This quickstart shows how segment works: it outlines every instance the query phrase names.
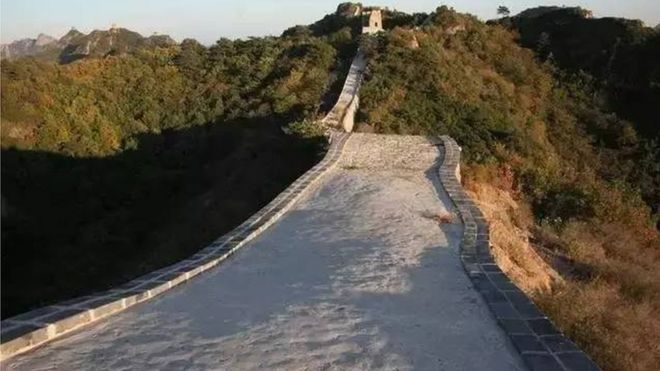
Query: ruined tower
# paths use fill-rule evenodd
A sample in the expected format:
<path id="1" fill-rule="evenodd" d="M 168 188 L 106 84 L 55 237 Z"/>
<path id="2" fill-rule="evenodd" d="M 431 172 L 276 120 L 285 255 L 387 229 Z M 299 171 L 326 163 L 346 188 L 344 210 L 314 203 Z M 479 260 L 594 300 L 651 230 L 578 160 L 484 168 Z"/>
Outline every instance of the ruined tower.
<path id="1" fill-rule="evenodd" d="M 365 34 L 374 34 L 379 32 L 383 30 L 382 23 L 382 10 L 379 8 L 371 8 L 369 9 L 365 9 L 362 14 L 367 17 L 367 24 L 363 26 L 362 33 Z"/>

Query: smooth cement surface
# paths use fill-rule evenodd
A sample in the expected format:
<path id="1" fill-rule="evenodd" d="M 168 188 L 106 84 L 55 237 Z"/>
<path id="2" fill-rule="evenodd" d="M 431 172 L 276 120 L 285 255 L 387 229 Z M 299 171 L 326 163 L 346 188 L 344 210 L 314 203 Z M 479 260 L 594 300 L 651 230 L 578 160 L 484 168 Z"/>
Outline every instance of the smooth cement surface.
<path id="1" fill-rule="evenodd" d="M 433 216 L 451 207 L 448 198 L 440 189 L 433 168 L 441 158 L 438 148 L 422 137 L 390 137 L 356 134 L 350 138 L 338 167 L 302 198 L 280 221 L 216 269 L 166 294 L 57 341 L 14 358 L 3 364 L 3 370 L 206 370 L 275 370 L 524 370 L 522 362 L 463 271 L 457 254 L 462 228 L 460 222 L 441 225 Z"/>

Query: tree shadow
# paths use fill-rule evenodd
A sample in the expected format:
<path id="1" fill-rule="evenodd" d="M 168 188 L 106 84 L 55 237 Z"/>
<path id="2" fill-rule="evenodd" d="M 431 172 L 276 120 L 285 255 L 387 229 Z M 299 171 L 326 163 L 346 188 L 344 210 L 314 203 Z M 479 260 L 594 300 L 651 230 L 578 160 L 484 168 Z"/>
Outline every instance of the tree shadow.
<path id="1" fill-rule="evenodd" d="M 393 183 L 359 170 L 340 172 L 311 192 L 307 198 L 264 234 L 242 249 L 227 263 L 187 285 L 181 286 L 155 300 L 114 317 L 102 324 L 47 347 L 34 356 L 17 361 L 26 369 L 44 363 L 80 368 L 238 369 L 243 368 L 283 369 L 367 369 L 454 370 L 463 369 L 522 370 L 522 364 L 463 270 L 457 252 L 463 225 L 440 225 L 418 215 L 421 207 L 434 198 L 439 189 L 420 190 L 423 202 L 390 208 L 383 204 L 375 209 L 373 205 Z M 371 176 L 368 185 L 358 180 L 363 176 Z M 442 200 L 434 207 L 450 206 Z M 418 196 L 410 194 L 407 200 L 411 202 Z"/>
<path id="2" fill-rule="evenodd" d="M 266 204 L 304 172 L 316 163 L 322 154 L 324 144 L 319 139 L 305 139 L 283 134 L 278 119 L 258 118 L 141 135 L 137 138 L 138 148 L 103 158 L 77 158 L 54 153 L 8 149 L 2 151 L 2 318 L 58 301 L 103 290 L 187 257 L 240 223 Z"/>

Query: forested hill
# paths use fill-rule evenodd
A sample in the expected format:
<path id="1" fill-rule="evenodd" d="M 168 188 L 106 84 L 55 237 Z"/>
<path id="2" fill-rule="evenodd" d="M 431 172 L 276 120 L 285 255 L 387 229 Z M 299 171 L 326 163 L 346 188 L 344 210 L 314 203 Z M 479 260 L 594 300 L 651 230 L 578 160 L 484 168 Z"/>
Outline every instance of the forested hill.
<path id="1" fill-rule="evenodd" d="M 554 287 L 541 288 L 531 292 L 547 314 L 606 370 L 649 370 L 660 362 L 660 354 L 653 345 L 659 340 L 660 322 L 654 314 L 660 311 L 660 278 L 657 267 L 660 262 L 660 240 L 651 206 L 657 205 L 660 186 L 657 144 L 637 132 L 636 123 L 621 119 L 607 100 L 602 100 L 571 71 L 520 44 L 517 33 L 495 22 L 487 24 L 470 15 L 440 7 L 426 17 L 399 15 L 391 19 L 397 25 L 391 31 L 362 41 L 362 48 L 368 55 L 367 75 L 361 93 L 358 130 L 407 134 L 451 134 L 462 146 L 464 183 L 474 194 L 484 209 L 492 209 L 491 235 L 502 267 L 514 267 L 521 276 L 534 278 L 538 273 L 530 263 L 532 247 L 563 277 Z M 600 50 L 592 50 L 592 59 L 600 59 Z M 641 58 L 635 65 L 647 66 L 641 54 L 634 54 Z M 519 285 L 529 287 L 530 283 L 520 280 Z"/>
<path id="2" fill-rule="evenodd" d="M 245 40 L 220 39 L 209 48 L 189 38 L 180 44 L 129 42 L 133 47 L 110 53 L 100 49 L 72 48 L 72 55 L 86 54 L 72 61 L 27 57 L 1 61 L 2 149 L 2 316 L 6 317 L 44 305 L 107 288 L 187 257 L 250 216 L 316 162 L 323 150 L 324 140 L 304 137 L 315 132 L 308 122 L 322 116 L 337 96 L 357 46 L 356 32 L 361 20 L 337 13 L 279 37 L 252 38 Z M 117 31 L 128 40 L 138 36 L 127 30 Z M 91 36 L 72 32 L 66 37 L 72 40 Z"/>
<path id="3" fill-rule="evenodd" d="M 312 29 L 316 32 L 295 32 L 279 37 L 254 38 L 234 41 L 223 39 L 208 48 L 191 39 L 185 40 L 179 45 L 169 43 L 157 44 L 149 43 L 121 53 L 90 52 L 86 58 L 67 64 L 28 58 L 2 62 L 2 142 L 4 147 L 41 150 L 83 156 L 110 154 L 134 146 L 133 136 L 139 133 L 152 132 L 213 122 L 258 117 L 281 118 L 282 122 L 316 116 L 324 100 L 331 101 L 325 94 L 338 89 L 331 84 L 341 84 L 342 76 L 356 47 L 351 19 L 331 14 Z M 79 55 L 86 51 L 84 44 L 72 48 L 72 55 Z M 119 30 L 128 37 L 138 35 L 125 30 Z M 71 38 L 89 37 L 75 34 Z"/>
<path id="4" fill-rule="evenodd" d="M 534 51 L 539 59 L 559 68 L 560 80 L 567 81 L 584 95 L 591 96 L 603 112 L 617 114 L 585 117 L 579 118 L 589 126 L 588 131 L 603 151 L 610 149 L 609 153 L 630 151 L 617 144 L 626 136 L 612 128 L 631 124 L 637 134 L 637 156 L 628 157 L 639 168 L 644 169 L 643 174 L 633 173 L 630 179 L 641 188 L 643 197 L 657 213 L 660 208 L 660 121 L 660 48 L 660 32 L 644 25 L 641 21 L 621 18 L 593 18 L 590 11 L 580 8 L 540 7 L 527 10 L 515 16 L 503 18 L 495 22 L 515 31 L 519 36 L 518 43 Z"/>
<path id="5" fill-rule="evenodd" d="M 516 16 L 503 18 L 497 22 L 518 32 L 520 36 L 519 42 L 525 47 L 533 49 L 542 60 L 550 60 L 558 66 L 574 74 L 580 73 L 583 84 L 587 85 L 620 116 L 633 122 L 640 133 L 646 136 L 660 137 L 660 125 L 657 120 L 660 115 L 660 46 L 660 31 L 646 26 L 640 21 L 620 18 L 593 18 L 587 10 L 575 8 L 543 7 L 528 10 Z"/>

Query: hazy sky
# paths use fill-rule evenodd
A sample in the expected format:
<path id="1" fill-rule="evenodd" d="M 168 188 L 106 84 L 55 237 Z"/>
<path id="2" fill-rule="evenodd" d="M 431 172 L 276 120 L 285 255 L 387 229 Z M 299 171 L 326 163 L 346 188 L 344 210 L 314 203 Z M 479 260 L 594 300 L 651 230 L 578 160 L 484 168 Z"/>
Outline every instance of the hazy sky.
<path id="1" fill-rule="evenodd" d="M 272 34 L 277 35 L 290 26 L 310 23 L 333 11 L 341 0 L 1 0 L 0 5 L 0 38 L 3 43 L 26 37 L 35 37 L 42 32 L 58 38 L 74 26 L 83 33 L 96 29 L 107 29 L 113 24 L 134 30 L 146 35 L 156 32 L 170 35 L 178 41 L 189 36 L 209 45 L 222 36 L 231 38 Z M 408 12 L 420 11 L 429 12 L 442 4 L 454 7 L 457 11 L 473 13 L 483 19 L 494 18 L 497 6 L 501 4 L 509 7 L 513 13 L 538 5 L 579 5 L 594 11 L 595 17 L 616 16 L 641 19 L 651 26 L 660 23 L 660 0 L 587 0 L 577 1 L 565 0 L 556 3 L 539 0 L 507 0 L 497 1 L 475 0 L 441 1 L 425 0 L 378 0 L 374 3 L 362 1 L 366 5 L 380 5 Z"/>

